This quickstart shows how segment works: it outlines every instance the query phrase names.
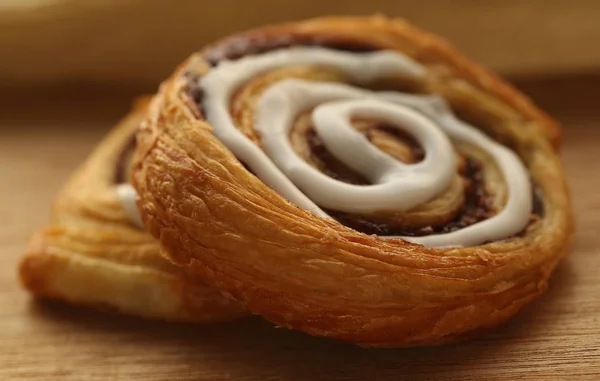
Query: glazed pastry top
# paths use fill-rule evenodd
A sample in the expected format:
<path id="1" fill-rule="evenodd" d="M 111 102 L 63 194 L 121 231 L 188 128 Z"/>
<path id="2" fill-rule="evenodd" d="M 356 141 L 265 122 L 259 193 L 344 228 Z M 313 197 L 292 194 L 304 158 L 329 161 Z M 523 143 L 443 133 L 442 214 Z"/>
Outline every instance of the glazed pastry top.
<path id="1" fill-rule="evenodd" d="M 221 60 L 203 76 L 196 78 L 193 87 L 202 94 L 198 104 L 215 135 L 255 175 L 289 201 L 326 219 L 333 219 L 363 232 L 377 234 L 385 238 L 398 238 L 432 247 L 466 247 L 503 239 L 519 234 L 530 222 L 533 210 L 532 186 L 525 167 L 515 152 L 498 143 L 474 126 L 456 116 L 441 95 L 417 94 L 396 89 L 373 90 L 373 83 L 425 81 L 428 68 L 398 51 L 348 52 L 320 46 L 291 46 L 234 59 Z M 116 191 L 135 225 L 143 226 L 136 205 L 136 193 L 129 184 L 119 184 Z M 251 118 L 236 120 L 236 103 L 252 109 Z M 445 210 L 446 216 L 438 217 L 426 210 L 432 205 Z M 419 214 L 420 209 L 426 209 L 424 222 L 415 222 L 410 213 Z M 268 79 L 274 72 L 277 79 Z"/>
<path id="2" fill-rule="evenodd" d="M 262 149 L 237 128 L 230 111 L 230 104 L 235 91 L 253 78 L 266 72 L 296 65 L 311 65 L 333 68 L 357 85 L 366 85 L 390 76 L 417 79 L 424 76 L 425 68 L 400 52 L 382 51 L 370 53 L 342 52 L 320 47 L 293 47 L 247 57 L 234 61 L 224 61 L 198 81 L 203 93 L 203 109 L 216 137 L 270 187 L 295 204 L 325 218 L 332 218 L 320 207 L 348 213 L 374 213 L 382 210 L 407 211 L 435 198 L 449 187 L 455 175 L 456 163 L 452 141 L 460 141 L 476 147 L 493 158 L 508 186 L 508 200 L 500 213 L 457 231 L 418 237 L 398 237 L 428 246 L 471 246 L 517 234 L 526 226 L 532 209 L 531 188 L 525 167 L 511 150 L 497 143 L 475 128 L 455 117 L 442 98 L 435 96 L 421 96 L 392 91 L 376 92 L 338 83 L 290 79 L 281 80 L 267 88 L 256 101 L 254 124 Z M 371 183 L 366 185 L 349 184 L 327 176 L 309 164 L 295 152 L 289 138 L 296 117 L 310 109 L 310 118 L 316 132 L 334 158 L 366 178 Z M 377 119 L 412 136 L 424 150 L 424 158 L 417 163 L 406 164 L 375 147 L 364 135 L 352 126 L 351 118 Z"/>

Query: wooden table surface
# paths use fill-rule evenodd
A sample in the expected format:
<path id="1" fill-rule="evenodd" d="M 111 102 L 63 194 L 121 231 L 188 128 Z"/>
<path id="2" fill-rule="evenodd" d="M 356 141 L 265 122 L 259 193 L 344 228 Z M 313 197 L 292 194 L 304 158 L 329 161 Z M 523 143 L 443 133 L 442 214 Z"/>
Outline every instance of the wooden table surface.
<path id="1" fill-rule="evenodd" d="M 86 90 L 87 95 L 81 96 L 82 89 L 25 89 L 0 98 L 0 345 L 0 380 L 328 380 L 395 380 L 402 379 L 505 380 L 522 379 L 535 380 L 584 378 L 600 380 L 600 173 L 594 166 L 600 162 L 600 76 L 517 82 L 521 87 L 565 124 L 563 159 L 572 189 L 578 228 L 571 254 L 558 267 L 547 293 L 504 327 L 475 341 L 447 347 L 394 350 L 367 350 L 274 327 L 258 318 L 210 326 L 176 325 L 117 316 L 59 304 L 34 301 L 18 284 L 15 268 L 31 233 L 46 222 L 51 201 L 61 184 L 113 122 L 126 111 L 133 90 Z"/>

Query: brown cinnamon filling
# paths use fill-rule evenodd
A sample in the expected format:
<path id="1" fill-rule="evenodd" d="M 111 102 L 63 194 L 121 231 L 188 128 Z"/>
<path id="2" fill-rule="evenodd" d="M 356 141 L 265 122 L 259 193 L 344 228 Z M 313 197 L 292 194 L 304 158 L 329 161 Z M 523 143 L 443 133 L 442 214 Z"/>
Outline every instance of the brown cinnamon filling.
<path id="1" fill-rule="evenodd" d="M 358 185 L 366 185 L 370 184 L 368 180 L 360 174 L 348 168 L 345 164 L 341 162 L 330 153 L 325 146 L 323 141 L 317 133 L 312 128 L 306 133 L 306 138 L 312 153 L 324 163 L 323 173 L 334 179 L 348 183 Z"/>
<path id="2" fill-rule="evenodd" d="M 321 46 L 333 49 L 352 52 L 368 52 L 376 50 L 380 48 L 372 44 L 345 36 L 335 35 L 316 36 L 295 34 L 287 34 L 283 35 L 279 34 L 259 33 L 261 34 L 249 34 L 242 36 L 233 37 L 219 43 L 209 46 L 203 50 L 202 54 L 213 67 L 223 60 L 235 60 L 248 56 L 260 54 L 279 49 L 294 46 Z"/>
<path id="3" fill-rule="evenodd" d="M 371 127 L 364 132 L 368 140 L 375 141 L 375 133 L 382 132 L 392 137 L 396 141 L 400 142 L 404 145 L 407 146 L 410 151 L 411 156 L 410 163 L 417 163 L 423 160 L 425 156 L 425 153 L 422 146 L 409 134 L 402 130 L 395 128 L 391 125 L 384 123 L 380 123 Z"/>
<path id="4" fill-rule="evenodd" d="M 136 145 L 136 138 L 134 133 L 127 141 L 124 146 L 118 158 L 117 157 L 114 179 L 115 184 L 120 184 L 129 182 L 129 178 L 131 166 L 133 155 L 135 151 Z"/>
<path id="5" fill-rule="evenodd" d="M 542 196 L 542 192 L 541 190 L 537 185 L 533 184 L 533 190 L 532 199 L 533 201 L 532 214 L 539 217 L 543 217 L 545 212 L 544 211 L 544 206 Z"/>

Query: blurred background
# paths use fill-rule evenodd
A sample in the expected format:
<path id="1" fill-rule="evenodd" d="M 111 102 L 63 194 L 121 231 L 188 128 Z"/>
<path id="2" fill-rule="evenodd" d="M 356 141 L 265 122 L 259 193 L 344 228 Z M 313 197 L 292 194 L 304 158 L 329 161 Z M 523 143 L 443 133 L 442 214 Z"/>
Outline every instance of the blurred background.
<path id="1" fill-rule="evenodd" d="M 600 0 L 340 0 L 334 1 L 312 0 L 291 1 L 269 0 L 0 0 L 0 84 L 4 86 L 69 82 L 114 83 L 139 85 L 152 89 L 192 52 L 216 38 L 241 30 L 265 24 L 331 14 L 360 15 L 378 13 L 405 18 L 452 41 L 466 55 L 506 75 L 514 77 L 560 75 L 593 71 L 600 67 L 600 49 L 596 49 L 600 36 Z"/>

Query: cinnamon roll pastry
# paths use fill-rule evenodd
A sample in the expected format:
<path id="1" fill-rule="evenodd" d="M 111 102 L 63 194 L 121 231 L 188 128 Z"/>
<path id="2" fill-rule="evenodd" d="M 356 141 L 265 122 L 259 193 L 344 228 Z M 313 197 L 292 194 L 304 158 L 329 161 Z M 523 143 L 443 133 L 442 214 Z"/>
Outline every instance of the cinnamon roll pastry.
<path id="1" fill-rule="evenodd" d="M 35 295 L 149 318 L 201 322 L 229 320 L 242 315 L 245 311 L 238 302 L 225 297 L 218 291 L 169 262 L 161 256 L 158 243 L 132 220 L 121 204 L 121 197 L 130 197 L 127 182 L 132 153 L 135 147 L 134 133 L 147 108 L 147 99 L 139 101 L 132 113 L 114 128 L 70 179 L 56 200 L 51 224 L 35 235 L 20 265 L 20 277 L 25 287 Z"/>
<path id="2" fill-rule="evenodd" d="M 443 41 L 398 19 L 333 17 L 262 28 L 221 40 L 190 57 L 162 86 L 140 131 L 132 177 L 143 222 L 171 260 L 236 298 L 252 312 L 282 326 L 365 346 L 392 347 L 441 344 L 469 338 L 504 322 L 547 289 L 548 280 L 572 235 L 571 207 L 564 176 L 555 151 L 559 143 L 559 126 L 523 95 L 496 76 L 468 60 Z"/>

